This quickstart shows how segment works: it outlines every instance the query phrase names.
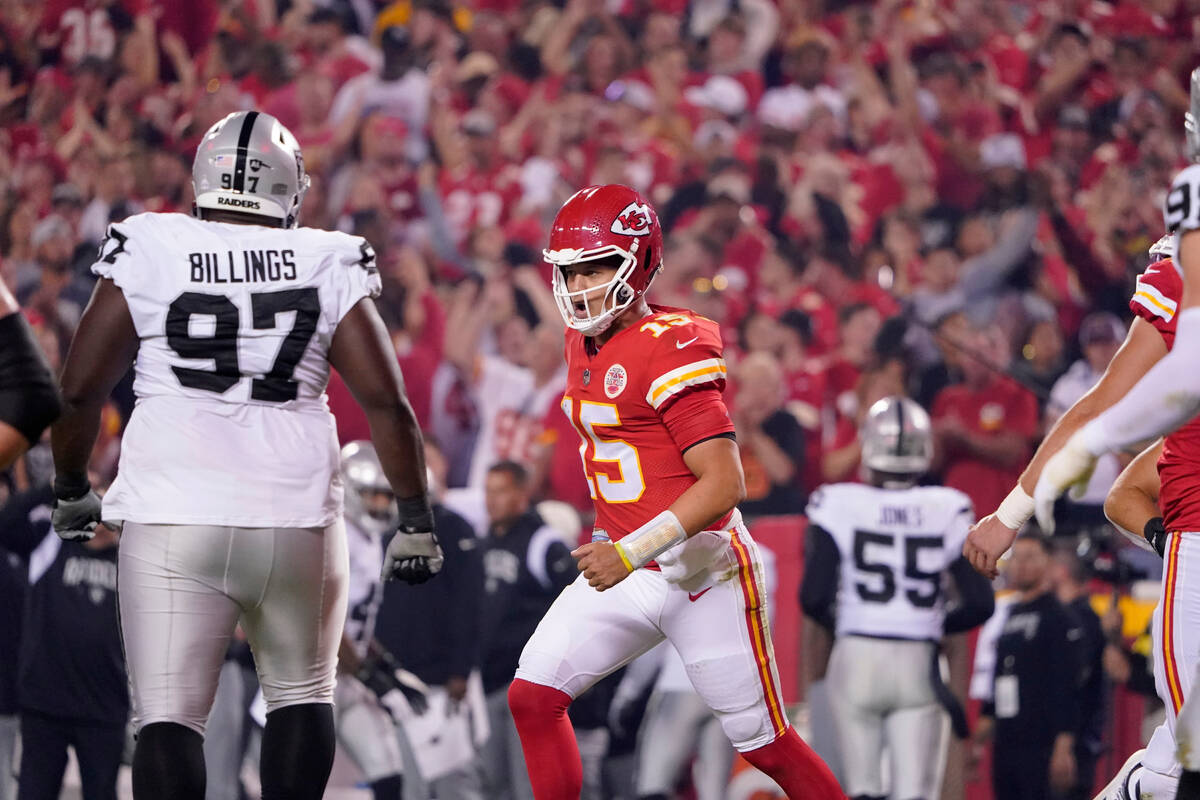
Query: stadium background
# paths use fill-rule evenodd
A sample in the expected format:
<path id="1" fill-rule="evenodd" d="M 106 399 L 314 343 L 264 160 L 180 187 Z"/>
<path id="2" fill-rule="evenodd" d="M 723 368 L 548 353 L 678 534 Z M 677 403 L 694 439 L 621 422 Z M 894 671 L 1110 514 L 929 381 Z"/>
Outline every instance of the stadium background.
<path id="1" fill-rule="evenodd" d="M 231 111 L 254 106 L 274 114 L 297 134 L 313 179 L 301 223 L 364 234 L 377 249 L 386 290 L 381 302 L 422 425 L 448 456 L 446 482 L 469 512 L 472 460 L 514 457 L 533 468 L 542 494 L 588 511 L 572 433 L 557 417 L 561 326 L 546 291 L 549 272 L 538 256 L 555 209 L 577 187 L 610 181 L 634 185 L 657 204 L 668 239 L 665 268 L 650 297 L 659 303 L 693 308 L 722 324 L 732 378 L 727 397 L 743 439 L 753 517 L 796 515 L 815 486 L 857 474 L 856 425 L 871 401 L 891 393 L 907 393 L 931 409 L 939 437 L 938 479 L 965 490 L 981 515 L 995 508 L 1055 413 L 1055 382 L 1087 381 L 1085 349 L 1123 336 L 1133 284 L 1161 231 L 1161 198 L 1183 158 L 1181 122 L 1200 35 L 1197 0 L 1063 1 L 567 0 L 273 2 L 269 0 L 0 0 L 0 273 L 17 294 L 56 367 L 91 289 L 87 270 L 108 221 L 142 211 L 190 211 L 190 160 L 202 131 Z M 1110 541 L 1093 503 L 1069 514 L 1097 571 L 1097 603 L 1158 569 Z M 798 698 L 799 625 L 792 577 L 781 582 L 775 633 L 790 701 Z M 126 384 L 111 404 L 93 469 L 110 478 L 131 397 Z M 1110 730 L 1115 764 L 1136 743 L 1140 703 L 1119 693 Z M 10 492 L 46 482 L 52 466 L 42 446 L 5 478 Z M 799 558 L 801 525 L 794 516 L 759 522 L 780 553 Z M 353 403 L 336 381 L 329 390 L 344 441 L 363 434 Z M 1005 458 L 984 458 L 971 439 L 1016 435 Z M 986 798 L 986 780 L 978 780 L 967 796 Z"/>

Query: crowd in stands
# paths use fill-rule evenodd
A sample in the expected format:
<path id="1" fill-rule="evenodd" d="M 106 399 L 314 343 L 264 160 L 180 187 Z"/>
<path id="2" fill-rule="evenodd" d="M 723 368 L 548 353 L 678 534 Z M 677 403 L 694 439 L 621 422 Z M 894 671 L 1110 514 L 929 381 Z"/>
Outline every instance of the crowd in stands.
<path id="1" fill-rule="evenodd" d="M 971 494 L 981 515 L 1003 498 L 1040 431 L 1055 382 L 1082 350 L 1075 335 L 1090 311 L 1127 312 L 1129 289 L 1162 231 L 1160 200 L 1181 160 L 1187 74 L 1197 45 L 1194 0 L 1083 2 L 1078 0 L 817 2 L 797 0 L 596 0 L 538 1 L 209 0 L 164 4 L 135 0 L 3 0 L 0 4 L 0 266 L 56 364 L 90 293 L 89 267 L 107 223 L 141 211 L 191 212 L 190 162 L 202 131 L 229 112 L 251 106 L 272 113 L 297 134 L 313 179 L 301 223 L 364 234 L 378 251 L 386 290 L 381 301 L 421 424 L 447 455 L 446 486 L 478 490 L 488 465 L 509 457 L 532 467 L 542 495 L 589 507 L 572 433 L 556 407 L 563 384 L 559 321 L 540 254 L 554 211 L 573 191 L 590 184 L 621 181 L 643 191 L 658 208 L 668 238 L 664 269 L 650 296 L 659 304 L 691 308 L 721 323 L 731 370 L 730 403 L 742 443 L 752 514 L 796 512 L 816 485 L 856 476 L 856 424 L 874 399 L 905 392 L 930 408 L 937 426 L 941 478 Z M 335 379 L 329 394 L 346 440 L 363 432 L 351 400 Z M 45 479 L 49 460 L 35 452 L 15 474 L 14 489 Z M 130 404 L 127 391 L 115 402 L 105 433 L 114 442 Z M 102 476 L 115 468 L 116 446 L 105 446 L 94 465 Z"/>
<path id="2" fill-rule="evenodd" d="M 438 451 L 436 482 L 443 501 L 485 532 L 484 485 L 490 466 L 511 461 L 529 472 L 534 498 L 565 501 L 589 523 L 591 501 L 578 458 L 578 436 L 558 407 L 565 383 L 561 321 L 541 254 L 556 209 L 577 189 L 602 182 L 633 185 L 657 207 L 666 237 L 665 266 L 648 295 L 655 304 L 689 308 L 720 323 L 731 374 L 725 396 L 737 428 L 748 488 L 747 517 L 799 513 L 816 486 L 858 477 L 858 426 L 870 404 L 891 394 L 909 395 L 931 411 L 937 436 L 936 480 L 967 492 L 979 516 L 991 512 L 1010 489 L 1047 426 L 1096 381 L 1124 336 L 1132 288 L 1163 231 L 1161 201 L 1184 159 L 1182 120 L 1200 41 L 1199 0 L 187 0 L 0 0 L 0 277 L 14 290 L 53 367 L 58 368 L 95 281 L 89 270 L 109 223 L 140 212 L 192 212 L 191 162 L 203 131 L 234 110 L 256 108 L 274 115 L 296 134 L 312 181 L 299 223 L 363 235 L 375 246 L 385 289 L 380 301 L 419 421 Z M 112 480 L 133 396 L 128 378 L 109 404 L 92 468 L 97 485 Z M 0 495 L 44 487 L 53 476 L 48 444 L 42 443 L 0 481 Z M 328 391 L 343 442 L 369 438 L 365 419 L 336 374 Z M 1091 525 L 1119 463 L 1100 469 L 1077 519 Z"/>

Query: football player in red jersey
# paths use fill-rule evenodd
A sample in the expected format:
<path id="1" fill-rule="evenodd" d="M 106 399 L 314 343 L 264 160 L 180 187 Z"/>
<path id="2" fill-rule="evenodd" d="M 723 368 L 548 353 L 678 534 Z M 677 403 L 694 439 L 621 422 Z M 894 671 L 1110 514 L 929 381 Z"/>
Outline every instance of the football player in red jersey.
<path id="1" fill-rule="evenodd" d="M 583 439 L 580 451 L 597 512 L 593 541 L 574 551 L 582 575 L 560 594 L 525 647 L 508 696 L 537 800 L 578 799 L 582 781 L 580 758 L 566 709 L 575 696 L 667 637 L 676 647 L 698 692 L 712 708 L 735 747 L 793 797 L 821 800 L 844 797 L 830 770 L 798 736 L 784 714 L 769 631 L 761 559 L 735 507 L 745 493 L 733 425 L 721 398 L 726 373 L 718 325 L 686 310 L 648 305 L 643 295 L 662 264 L 662 234 L 655 211 L 636 191 L 617 184 L 585 188 L 567 200 L 555 219 L 544 258 L 554 267 L 553 291 L 567 325 L 568 386 L 561 406 Z"/>
<path id="2" fill-rule="evenodd" d="M 994 578 L 996 560 L 1009 548 L 1017 532 L 1033 514 L 1032 490 L 1046 462 L 1077 431 L 1122 397 L 1146 372 L 1167 354 L 1174 344 L 1178 310 L 1183 290 L 1182 278 L 1169 256 L 1169 236 L 1150 249 L 1152 262 L 1138 279 L 1129 306 L 1135 318 L 1123 345 L 1098 383 L 1066 412 L 1044 440 L 1016 486 L 997 511 L 980 521 L 972 530 L 963 551 L 976 568 Z M 1139 786 L 1146 796 L 1172 798 L 1179 775 L 1174 746 L 1175 721 L 1190 686 L 1192 658 L 1182 660 L 1195 633 L 1182 626 L 1180 609 L 1189 601 L 1186 595 L 1174 592 L 1172 613 L 1156 613 L 1153 630 L 1156 684 L 1169 718 L 1156 732 L 1146 750 L 1135 752 L 1110 786 L 1098 797 L 1119 800 L 1137 800 L 1139 791 L 1125 786 Z M 1166 438 L 1157 464 L 1162 483 L 1159 501 L 1164 516 L 1142 530 L 1147 545 L 1168 558 L 1163 580 L 1173 582 L 1179 558 L 1164 554 L 1167 530 L 1200 530 L 1200 419 L 1195 419 Z"/>
<path id="3" fill-rule="evenodd" d="M 1185 119 L 1187 150 L 1192 163 L 1176 177 L 1164 203 L 1164 223 L 1168 232 L 1167 247 L 1179 283 L 1176 297 L 1163 292 L 1167 282 L 1154 286 L 1141 280 L 1133 304 L 1170 313 L 1171 341 L 1163 343 L 1171 350 L 1143 373 L 1115 404 L 1082 426 L 1045 461 L 1035 487 L 1032 504 L 1043 529 L 1053 530 L 1053 500 L 1069 487 L 1087 482 L 1099 454 L 1169 433 L 1159 469 L 1164 482 L 1163 508 L 1174 505 L 1176 530 L 1167 524 L 1162 531 L 1147 530 L 1147 537 L 1165 557 L 1162 600 L 1154 613 L 1156 687 L 1168 710 L 1167 723 L 1157 730 L 1145 752 L 1134 753 L 1100 797 L 1121 799 L 1142 797 L 1200 799 L 1200 753 L 1193 744 L 1200 735 L 1200 703 L 1188 698 L 1199 663 L 1197 589 L 1187 566 L 1200 558 L 1200 540 L 1194 535 L 1196 518 L 1188 510 L 1195 506 L 1198 486 L 1190 454 L 1196 447 L 1195 415 L 1200 406 L 1200 348 L 1200 308 L 1195 289 L 1200 280 L 1200 222 L 1200 68 L 1192 72 L 1191 109 Z"/>

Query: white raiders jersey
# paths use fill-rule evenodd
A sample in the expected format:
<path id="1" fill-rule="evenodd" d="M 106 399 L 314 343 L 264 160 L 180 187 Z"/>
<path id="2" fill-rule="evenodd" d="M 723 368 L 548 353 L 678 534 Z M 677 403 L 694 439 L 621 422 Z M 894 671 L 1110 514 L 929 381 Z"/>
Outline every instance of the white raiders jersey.
<path id="1" fill-rule="evenodd" d="M 1182 268 L 1179 261 L 1179 241 L 1182 234 L 1188 231 L 1200 229 L 1200 164 L 1193 164 L 1181 171 L 1174 180 L 1164 203 L 1164 222 L 1166 230 L 1172 236 L 1169 255 L 1177 271 L 1182 275 Z"/>
<path id="2" fill-rule="evenodd" d="M 345 522 L 349 560 L 347 617 L 344 630 L 360 658 L 365 657 L 369 643 L 373 637 L 377 615 L 383 599 L 383 583 L 381 578 L 384 556 L 381 536 L 362 528 L 347 517 Z"/>
<path id="3" fill-rule="evenodd" d="M 202 221 L 186 215 L 143 213 L 111 225 L 92 271 L 121 288 L 140 340 L 134 386 L 137 403 L 123 436 L 118 475 L 104 499 L 104 518 L 151 524 L 199 524 L 250 527 L 308 527 L 329 525 L 342 514 L 342 492 L 335 427 L 324 393 L 330 370 L 328 354 L 335 328 L 347 312 L 363 298 L 379 296 L 381 285 L 370 246 L 360 237 L 308 228 L 286 229 Z"/>
<path id="4" fill-rule="evenodd" d="M 858 635 L 919 640 L 941 639 L 945 614 L 944 571 L 959 557 L 973 517 L 970 499 L 960 491 L 944 487 L 915 487 L 907 489 L 884 489 L 862 484 L 841 483 L 823 486 L 812 495 L 807 510 L 808 522 L 829 532 L 841 555 L 836 611 L 836 636 Z"/>

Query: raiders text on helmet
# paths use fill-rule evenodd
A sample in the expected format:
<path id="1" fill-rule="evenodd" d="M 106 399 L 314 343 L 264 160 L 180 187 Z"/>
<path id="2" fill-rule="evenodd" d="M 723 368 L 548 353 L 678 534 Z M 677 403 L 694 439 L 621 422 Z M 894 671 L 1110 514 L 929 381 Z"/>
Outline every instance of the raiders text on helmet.
<path id="1" fill-rule="evenodd" d="M 860 432 L 862 447 L 862 465 L 876 472 L 918 477 L 928 470 L 933 456 L 933 442 L 931 421 L 925 410 L 912 399 L 895 396 L 878 400 L 869 410 Z"/>
<path id="2" fill-rule="evenodd" d="M 588 336 L 600 335 L 609 327 L 616 316 L 643 295 L 662 264 L 662 233 L 656 212 L 636 190 L 619 184 L 587 187 L 568 199 L 556 216 L 543 257 L 554 269 L 552 284 L 554 296 L 566 325 Z M 616 275 L 606 286 L 570 292 L 561 267 L 613 257 L 621 259 Z M 576 311 L 575 301 L 586 300 L 588 292 L 604 291 L 602 311 L 593 317 L 589 308 L 581 313 Z"/>
<path id="3" fill-rule="evenodd" d="M 229 210 L 281 220 L 285 227 L 294 227 L 309 182 L 298 143 L 290 131 L 271 115 L 255 111 L 232 113 L 207 130 L 197 150 L 192 173 L 197 216 L 205 209 Z"/>

